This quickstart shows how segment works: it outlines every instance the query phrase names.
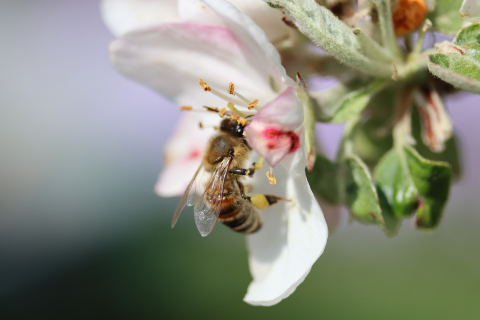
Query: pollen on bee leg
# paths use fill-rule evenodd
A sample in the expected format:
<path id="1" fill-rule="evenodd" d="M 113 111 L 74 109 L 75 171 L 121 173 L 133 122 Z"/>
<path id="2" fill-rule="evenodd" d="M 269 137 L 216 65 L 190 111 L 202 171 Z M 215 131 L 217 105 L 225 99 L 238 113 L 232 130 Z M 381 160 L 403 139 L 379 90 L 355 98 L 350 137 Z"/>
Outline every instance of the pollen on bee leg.
<path id="1" fill-rule="evenodd" d="M 272 185 L 276 185 L 276 179 L 273 174 L 269 171 L 268 172 L 267 170 L 266 175 L 268 179 L 270 184 Z"/>
<path id="2" fill-rule="evenodd" d="M 269 203 L 265 195 L 261 194 L 257 194 L 250 197 L 250 200 L 252 204 L 256 207 L 260 209 L 264 209 L 268 207 L 269 205 Z"/>
<path id="3" fill-rule="evenodd" d="M 193 109 L 192 106 L 184 105 L 180 107 L 180 111 L 191 111 Z"/>
<path id="4" fill-rule="evenodd" d="M 258 160 L 255 165 L 255 170 L 259 170 L 263 168 L 263 157 L 260 156 Z"/>
<path id="5" fill-rule="evenodd" d="M 224 117 L 226 112 L 226 108 L 225 107 L 221 109 L 218 114 L 220 114 L 218 115 L 222 118 Z"/>
<path id="6" fill-rule="evenodd" d="M 202 87 L 204 91 L 211 91 L 212 89 L 204 80 L 200 78 L 199 81 L 200 86 Z"/>

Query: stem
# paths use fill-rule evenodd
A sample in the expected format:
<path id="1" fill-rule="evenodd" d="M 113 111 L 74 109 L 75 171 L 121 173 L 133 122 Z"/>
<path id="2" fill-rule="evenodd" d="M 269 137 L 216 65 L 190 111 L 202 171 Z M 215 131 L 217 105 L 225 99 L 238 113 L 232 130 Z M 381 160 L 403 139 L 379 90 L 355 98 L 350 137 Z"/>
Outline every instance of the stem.
<path id="1" fill-rule="evenodd" d="M 393 55 L 397 58 L 401 58 L 402 54 L 401 49 L 397 41 L 397 38 L 394 29 L 392 17 L 392 13 L 390 4 L 390 0 L 374 0 L 375 5 L 376 4 L 380 22 L 383 45 L 389 49 Z"/>
<path id="2" fill-rule="evenodd" d="M 422 27 L 419 29 L 418 34 L 418 38 L 414 48 L 412 51 L 412 56 L 420 54 L 421 51 L 423 47 L 423 44 L 426 32 L 432 25 L 431 21 L 428 19 L 426 19 Z"/>

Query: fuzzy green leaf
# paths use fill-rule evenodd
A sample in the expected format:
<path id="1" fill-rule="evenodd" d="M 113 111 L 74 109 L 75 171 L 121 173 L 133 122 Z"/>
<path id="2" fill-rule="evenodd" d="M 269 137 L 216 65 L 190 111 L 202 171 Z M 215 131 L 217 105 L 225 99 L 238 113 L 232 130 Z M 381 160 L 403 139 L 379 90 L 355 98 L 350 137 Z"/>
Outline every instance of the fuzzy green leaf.
<path id="1" fill-rule="evenodd" d="M 452 43 L 444 42 L 438 46 L 438 52 L 429 56 L 428 61 L 428 67 L 432 74 L 449 83 L 461 89 L 476 93 L 480 93 L 480 24 L 476 23 L 462 29 Z"/>
<path id="2" fill-rule="evenodd" d="M 345 122 L 361 114 L 370 101 L 373 96 L 385 86 L 386 82 L 383 80 L 377 80 L 375 81 L 364 85 L 364 83 L 357 81 L 347 84 L 340 84 L 332 88 L 319 92 L 315 92 L 311 94 L 318 104 L 320 120 L 324 122 L 341 123 Z"/>
<path id="3" fill-rule="evenodd" d="M 416 212 L 415 223 L 418 228 L 427 229 L 435 228 L 438 224 L 442 215 L 448 196 L 452 174 L 451 166 L 447 163 L 432 161 L 423 158 L 411 147 L 405 146 L 392 149 L 380 162 L 376 168 L 374 175 L 379 187 L 382 191 L 391 208 L 394 215 L 399 218 L 404 218 L 409 217 Z"/>
<path id="4" fill-rule="evenodd" d="M 335 163 L 330 160 L 323 155 L 317 154 L 315 164 L 312 172 L 306 172 L 307 178 L 311 188 L 314 193 L 319 195 L 323 199 L 328 202 L 334 204 L 341 204 L 339 189 L 339 166 Z"/>
<path id="5" fill-rule="evenodd" d="M 383 58 L 375 54 L 375 56 L 366 56 L 365 54 L 372 54 L 376 51 L 367 51 L 363 50 L 359 40 L 350 28 L 342 21 L 337 18 L 331 11 L 320 5 L 314 0 L 269 0 L 268 2 L 283 7 L 286 12 L 300 31 L 312 40 L 319 47 L 342 62 L 368 75 L 384 78 L 390 78 L 394 72 L 393 65 L 387 62 L 382 62 Z"/>
<path id="6" fill-rule="evenodd" d="M 463 20 L 459 13 L 460 8 L 463 0 L 435 0 L 435 8 L 433 12 L 429 13 L 427 17 L 432 21 L 433 29 L 435 31 L 451 35 L 455 35 L 462 25 L 464 21 Z"/>
<path id="7" fill-rule="evenodd" d="M 376 188 L 371 175 L 367 167 L 358 156 L 353 155 L 346 159 L 345 192 L 345 204 L 355 219 L 362 223 L 371 224 L 378 224 L 383 230 L 385 225 L 381 210 Z"/>

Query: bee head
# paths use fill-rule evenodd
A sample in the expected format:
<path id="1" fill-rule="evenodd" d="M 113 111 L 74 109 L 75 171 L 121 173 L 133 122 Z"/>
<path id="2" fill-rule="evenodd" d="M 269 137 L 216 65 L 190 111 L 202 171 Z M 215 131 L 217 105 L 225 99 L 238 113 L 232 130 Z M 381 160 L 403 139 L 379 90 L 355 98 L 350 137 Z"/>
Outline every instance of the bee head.
<path id="1" fill-rule="evenodd" d="M 244 125 L 239 124 L 238 120 L 225 119 L 221 122 L 220 126 L 220 130 L 231 133 L 232 134 L 237 137 L 243 137 L 244 131 Z"/>

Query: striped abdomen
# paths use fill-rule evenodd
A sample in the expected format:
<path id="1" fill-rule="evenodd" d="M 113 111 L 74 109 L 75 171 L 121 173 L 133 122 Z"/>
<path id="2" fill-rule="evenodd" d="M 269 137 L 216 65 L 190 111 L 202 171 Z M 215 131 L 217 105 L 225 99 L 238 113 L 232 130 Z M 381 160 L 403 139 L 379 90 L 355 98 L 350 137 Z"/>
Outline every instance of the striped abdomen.
<path id="1" fill-rule="evenodd" d="M 256 208 L 248 201 L 242 197 L 242 196 L 236 181 L 226 181 L 225 188 L 223 196 L 222 207 L 219 217 L 219 221 L 220 221 L 233 230 L 242 233 L 247 234 L 255 232 L 259 230 L 262 224 L 260 215 Z"/>

